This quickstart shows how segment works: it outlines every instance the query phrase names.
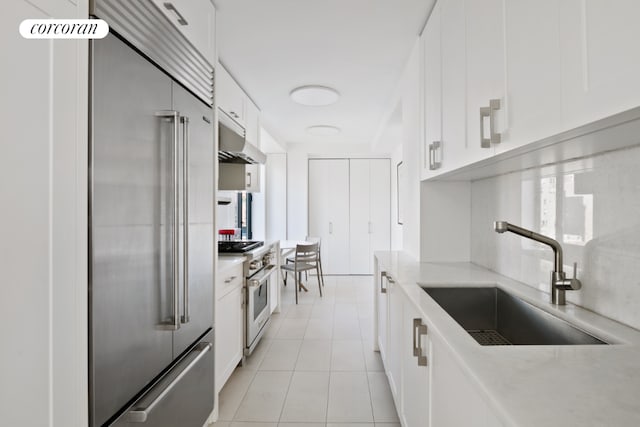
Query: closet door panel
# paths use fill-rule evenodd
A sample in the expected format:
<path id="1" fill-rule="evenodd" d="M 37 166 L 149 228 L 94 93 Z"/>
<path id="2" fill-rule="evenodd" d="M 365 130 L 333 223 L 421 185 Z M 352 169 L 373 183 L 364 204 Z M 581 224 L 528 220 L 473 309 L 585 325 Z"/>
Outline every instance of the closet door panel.
<path id="1" fill-rule="evenodd" d="M 322 242 L 322 251 L 323 273 L 328 274 L 349 274 L 349 159 L 310 159 L 309 164 L 309 182 L 308 203 L 309 235 L 320 237 Z"/>
<path id="2" fill-rule="evenodd" d="M 391 175 L 391 164 L 390 159 L 374 159 L 370 161 L 370 236 L 370 242 L 371 251 L 369 257 L 369 264 L 372 265 L 373 252 L 378 250 L 387 251 L 391 249 Z M 371 266 L 368 275 L 373 273 Z"/>
<path id="3" fill-rule="evenodd" d="M 370 242 L 371 238 L 370 203 L 371 196 L 370 183 L 370 159 L 350 159 L 350 166 L 349 187 L 350 199 L 350 274 L 371 274 L 372 268 L 372 255 Z"/>

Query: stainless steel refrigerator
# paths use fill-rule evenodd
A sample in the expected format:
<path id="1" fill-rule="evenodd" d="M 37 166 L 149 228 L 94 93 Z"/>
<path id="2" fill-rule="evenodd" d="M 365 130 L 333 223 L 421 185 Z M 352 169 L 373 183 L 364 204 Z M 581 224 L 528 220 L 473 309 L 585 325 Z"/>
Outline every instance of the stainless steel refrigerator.
<path id="1" fill-rule="evenodd" d="M 201 427 L 213 409 L 214 395 L 213 335 L 214 241 L 214 124 L 212 106 L 187 90 L 146 56 L 119 37 L 109 34 L 105 39 L 91 41 L 90 253 L 90 425 Z"/>

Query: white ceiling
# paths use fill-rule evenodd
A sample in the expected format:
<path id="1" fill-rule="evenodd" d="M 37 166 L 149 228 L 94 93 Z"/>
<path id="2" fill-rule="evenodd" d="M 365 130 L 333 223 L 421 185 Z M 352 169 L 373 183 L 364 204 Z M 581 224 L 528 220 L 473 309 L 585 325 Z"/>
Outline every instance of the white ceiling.
<path id="1" fill-rule="evenodd" d="M 389 104 L 411 50 L 435 0 L 214 0 L 217 10 L 217 30 L 219 59 L 261 109 L 262 124 L 282 143 L 320 142 L 335 143 L 371 143 L 383 118 L 393 106 Z M 317 84 L 335 88 L 341 95 L 340 100 L 332 106 L 312 107 L 295 104 L 289 97 L 289 92 L 297 86 Z M 341 127 L 342 131 L 338 136 L 320 137 L 308 134 L 304 129 L 314 125 L 329 125 Z"/>

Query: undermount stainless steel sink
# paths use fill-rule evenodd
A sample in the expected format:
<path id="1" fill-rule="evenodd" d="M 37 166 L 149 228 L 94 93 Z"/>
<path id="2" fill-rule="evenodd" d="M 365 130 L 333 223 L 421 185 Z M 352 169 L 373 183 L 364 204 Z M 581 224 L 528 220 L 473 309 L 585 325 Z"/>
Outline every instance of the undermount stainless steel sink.
<path id="1" fill-rule="evenodd" d="M 428 294 L 481 345 L 570 345 L 603 344 L 607 343 L 536 307 L 496 287 L 458 287 L 454 288 L 438 287 L 422 287 Z"/>

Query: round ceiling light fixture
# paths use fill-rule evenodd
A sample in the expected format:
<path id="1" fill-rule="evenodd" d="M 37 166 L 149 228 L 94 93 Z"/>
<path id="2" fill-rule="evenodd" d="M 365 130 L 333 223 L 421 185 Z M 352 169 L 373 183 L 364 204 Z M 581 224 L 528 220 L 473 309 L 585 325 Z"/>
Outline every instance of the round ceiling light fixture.
<path id="1" fill-rule="evenodd" d="M 341 131 L 341 129 L 335 126 L 325 125 L 314 125 L 316 126 L 311 126 L 306 129 L 308 133 L 318 136 L 333 136 L 339 134 Z"/>
<path id="2" fill-rule="evenodd" d="M 324 106 L 334 104 L 339 99 L 340 95 L 336 90 L 329 87 L 314 85 L 310 85 L 306 86 L 302 86 L 294 89 L 290 92 L 290 96 L 296 103 L 307 106 Z"/>

